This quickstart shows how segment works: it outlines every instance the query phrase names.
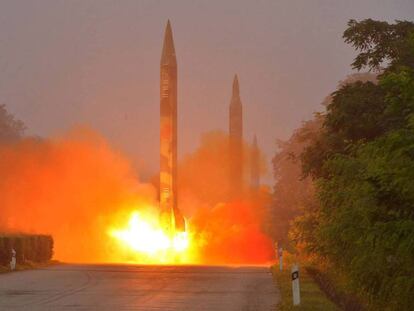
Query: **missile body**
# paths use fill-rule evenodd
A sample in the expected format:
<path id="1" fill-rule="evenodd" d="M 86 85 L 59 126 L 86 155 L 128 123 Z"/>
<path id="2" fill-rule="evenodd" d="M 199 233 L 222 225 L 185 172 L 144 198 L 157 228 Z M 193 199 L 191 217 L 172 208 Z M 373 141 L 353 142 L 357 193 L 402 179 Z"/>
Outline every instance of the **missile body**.
<path id="1" fill-rule="evenodd" d="M 251 157 L 250 170 L 250 176 L 251 180 L 250 184 L 251 188 L 253 191 L 257 191 L 259 189 L 260 185 L 260 154 L 258 146 L 257 139 L 256 135 L 255 135 L 253 140 Z"/>
<path id="2" fill-rule="evenodd" d="M 242 105 L 240 97 L 238 77 L 235 75 L 233 83 L 232 97 L 229 109 L 229 128 L 230 168 L 229 166 L 230 172 L 230 199 L 240 198 L 243 193 L 243 147 L 242 143 L 243 139 L 243 118 Z"/>
<path id="3" fill-rule="evenodd" d="M 185 222 L 183 217 L 177 206 L 177 64 L 171 26 L 169 20 L 166 27 L 160 67 L 160 198 L 161 222 L 165 230 L 173 234 L 177 231 L 185 231 Z"/>

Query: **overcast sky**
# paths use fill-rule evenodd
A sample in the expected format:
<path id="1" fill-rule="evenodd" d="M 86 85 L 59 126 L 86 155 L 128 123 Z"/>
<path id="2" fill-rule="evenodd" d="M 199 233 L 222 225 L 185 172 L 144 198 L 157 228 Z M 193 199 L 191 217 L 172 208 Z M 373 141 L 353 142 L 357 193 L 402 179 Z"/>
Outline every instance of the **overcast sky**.
<path id="1" fill-rule="evenodd" d="M 104 135 L 115 148 L 128 155 L 146 176 L 157 172 L 159 156 L 159 65 L 164 28 L 168 18 L 172 24 L 179 69 L 179 155 L 195 150 L 201 133 L 216 129 L 228 130 L 228 113 L 233 75 L 238 72 L 244 109 L 245 137 L 249 142 L 257 134 L 260 147 L 265 151 L 269 161 L 275 150 L 275 140 L 287 138 L 300 123 L 321 108 L 320 103 L 351 70 L 349 66 L 355 54 L 351 48 L 343 43 L 342 34 L 349 19 L 414 20 L 414 0 L 254 0 L 177 1 L 135 0 L 0 0 L 0 102 L 28 126 L 30 134 L 50 136 L 79 124 L 87 125 Z"/>

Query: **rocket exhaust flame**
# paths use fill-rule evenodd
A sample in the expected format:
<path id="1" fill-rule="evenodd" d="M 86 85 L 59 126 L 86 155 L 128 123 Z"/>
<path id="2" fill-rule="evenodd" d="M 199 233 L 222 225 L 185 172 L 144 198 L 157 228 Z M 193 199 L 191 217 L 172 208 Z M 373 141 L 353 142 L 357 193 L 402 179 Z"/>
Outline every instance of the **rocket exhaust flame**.
<path id="1" fill-rule="evenodd" d="M 163 258 L 169 262 L 173 262 L 176 256 L 185 252 L 188 250 L 189 244 L 189 240 L 187 232 L 178 232 L 172 236 L 167 232 L 165 232 L 155 218 L 151 219 L 145 217 L 137 211 L 133 211 L 131 214 L 127 224 L 124 228 L 112 228 L 108 231 L 109 235 L 135 252 L 144 255 L 157 261 L 157 258 L 160 258 L 160 254 L 168 252 L 170 258 Z"/>

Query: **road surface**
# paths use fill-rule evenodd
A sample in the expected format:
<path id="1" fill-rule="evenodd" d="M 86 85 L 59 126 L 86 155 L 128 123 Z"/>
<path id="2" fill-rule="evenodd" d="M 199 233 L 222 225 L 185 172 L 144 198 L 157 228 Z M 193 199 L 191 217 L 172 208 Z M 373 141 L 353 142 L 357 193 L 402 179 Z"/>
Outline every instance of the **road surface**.
<path id="1" fill-rule="evenodd" d="M 51 310 L 55 311 L 64 310 L 149 310 L 202 310 L 225 311 L 276 310 L 278 295 L 268 267 L 242 267 L 174 266 L 81 265 L 61 265 L 45 269 L 0 274 L 0 310 Z"/>

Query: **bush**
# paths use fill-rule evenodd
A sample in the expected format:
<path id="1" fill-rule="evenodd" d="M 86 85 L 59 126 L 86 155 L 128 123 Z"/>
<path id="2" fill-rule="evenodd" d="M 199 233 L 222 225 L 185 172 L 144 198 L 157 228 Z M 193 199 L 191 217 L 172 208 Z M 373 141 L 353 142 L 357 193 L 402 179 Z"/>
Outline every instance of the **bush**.
<path id="1" fill-rule="evenodd" d="M 330 299 L 332 301 L 343 310 L 350 311 L 360 311 L 364 310 L 362 303 L 355 297 L 351 295 L 340 290 L 336 285 L 326 274 L 313 267 L 305 267 L 306 272 L 309 274 L 318 285 L 319 287 Z"/>
<path id="2" fill-rule="evenodd" d="M 16 252 L 16 259 L 19 264 L 26 262 L 24 261 L 41 262 L 45 262 L 51 259 L 53 255 L 53 238 L 48 235 L 30 235 L 17 234 L 13 235 L 0 235 L 0 265 L 6 265 L 10 262 L 11 258 L 11 251 L 13 247 Z"/>

